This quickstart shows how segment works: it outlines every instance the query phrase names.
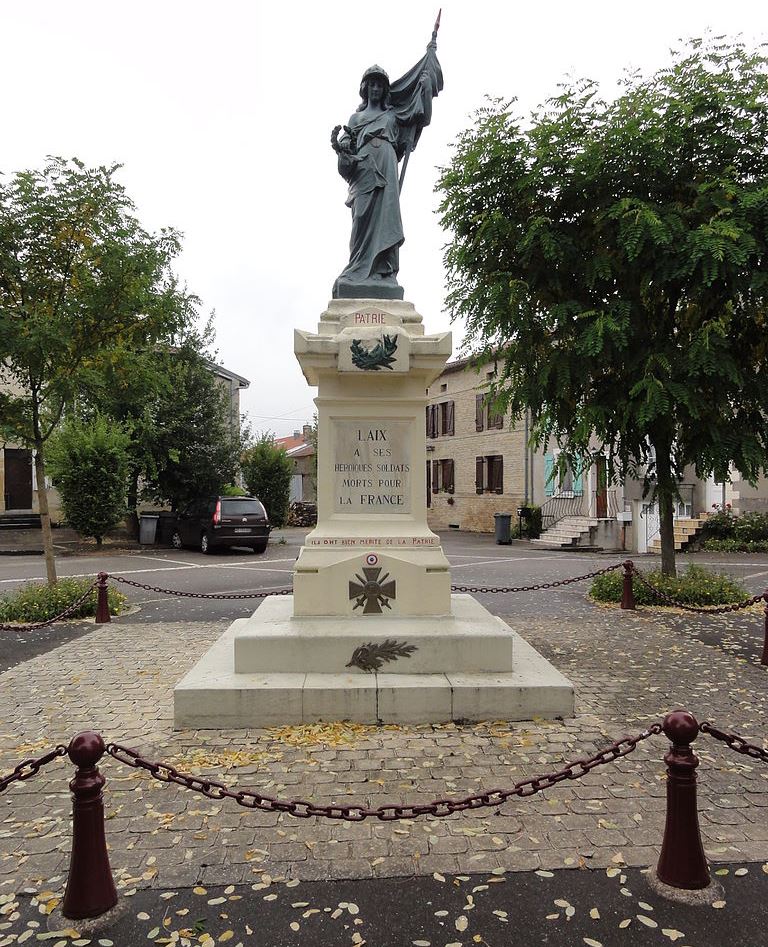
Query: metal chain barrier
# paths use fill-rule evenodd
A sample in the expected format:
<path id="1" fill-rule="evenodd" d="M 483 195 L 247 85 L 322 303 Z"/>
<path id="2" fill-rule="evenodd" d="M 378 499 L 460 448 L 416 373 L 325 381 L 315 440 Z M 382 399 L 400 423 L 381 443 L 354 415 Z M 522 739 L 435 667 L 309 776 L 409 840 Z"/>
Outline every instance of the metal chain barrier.
<path id="1" fill-rule="evenodd" d="M 483 593 L 517 593 L 551 589 L 556 587 L 565 586 L 597 577 L 623 567 L 625 563 L 619 563 L 581 576 L 523 587 L 485 587 L 451 586 L 451 591 L 456 592 Z"/>
<path id="2" fill-rule="evenodd" d="M 293 588 L 288 588 L 279 590 L 243 593 L 206 593 L 176 590 L 153 586 L 137 582 L 118 575 L 107 574 L 107 577 L 119 583 L 143 590 L 158 593 L 196 599 L 225 600 L 243 600 L 269 597 L 275 595 L 288 595 L 293 594 Z"/>
<path id="3" fill-rule="evenodd" d="M 566 780 L 578 779 L 598 766 L 610 763 L 632 752 L 640 742 L 662 731 L 662 723 L 656 723 L 636 736 L 622 738 L 591 757 L 577 760 L 568 764 L 561 770 L 521 781 L 506 789 L 495 789 L 458 799 L 439 799 L 424 804 L 384 805 L 374 809 L 358 805 L 337 804 L 318 805 L 304 800 L 284 800 L 245 790 L 233 790 L 217 780 L 185 774 L 168 764 L 143 759 L 138 752 L 115 743 L 108 744 L 105 751 L 119 762 L 149 772 L 152 777 L 162 782 L 174 783 L 216 800 L 227 798 L 246 808 L 287 813 L 298 818 L 320 817 L 355 822 L 371 818 L 387 821 L 415 818 L 422 815 L 445 817 L 457 812 L 501 805 L 513 797 L 526 798 Z"/>
<path id="4" fill-rule="evenodd" d="M 700 724 L 700 731 L 709 735 L 715 739 L 725 744 L 736 752 L 764 762 L 768 762 L 768 751 L 764 748 L 748 742 L 743 738 L 736 734 L 723 731 L 717 728 L 710 721 L 705 721 Z"/>
<path id="5" fill-rule="evenodd" d="M 761 593 L 741 602 L 722 606 L 694 606 L 679 602 L 671 596 L 655 587 L 646 579 L 641 571 L 633 564 L 632 571 L 644 587 L 667 604 L 689 612 L 704 614 L 723 614 L 744 609 L 764 600 L 768 603 L 768 593 Z"/>
<path id="6" fill-rule="evenodd" d="M 41 768 L 58 758 L 66 755 L 68 751 L 66 746 L 61 745 L 57 745 L 53 750 L 41 757 L 25 759 L 18 764 L 12 772 L 3 777 L 0 777 L 0 794 L 11 784 L 16 781 L 25 781 L 31 778 L 37 774 Z"/>
<path id="7" fill-rule="evenodd" d="M 30 631 L 46 627 L 66 618 L 78 609 L 87 599 L 97 585 L 95 580 L 77 601 L 73 603 L 59 615 L 42 622 L 25 624 L 0 624 L 0 631 Z"/>

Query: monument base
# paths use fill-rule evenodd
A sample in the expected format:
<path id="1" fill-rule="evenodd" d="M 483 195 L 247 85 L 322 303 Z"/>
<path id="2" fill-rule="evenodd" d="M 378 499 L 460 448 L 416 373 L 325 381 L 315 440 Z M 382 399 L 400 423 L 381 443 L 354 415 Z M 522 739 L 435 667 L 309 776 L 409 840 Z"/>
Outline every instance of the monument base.
<path id="1" fill-rule="evenodd" d="M 248 728 L 342 720 L 368 724 L 530 719 L 573 716 L 574 704 L 573 685 L 509 626 L 467 595 L 453 595 L 451 616 L 398 618 L 385 616 L 353 619 L 293 617 L 291 597 L 267 599 L 249 619 L 237 619 L 174 689 L 175 728 Z"/>

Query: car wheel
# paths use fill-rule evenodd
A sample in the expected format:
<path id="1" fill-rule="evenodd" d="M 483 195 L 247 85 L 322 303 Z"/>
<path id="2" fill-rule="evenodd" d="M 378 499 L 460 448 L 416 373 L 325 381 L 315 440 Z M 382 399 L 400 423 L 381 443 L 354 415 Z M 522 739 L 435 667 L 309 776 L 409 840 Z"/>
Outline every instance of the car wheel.
<path id="1" fill-rule="evenodd" d="M 174 531 L 171 537 L 171 547 L 177 550 L 181 550 L 183 546 L 182 540 L 180 535 L 178 531 Z"/>
<path id="2" fill-rule="evenodd" d="M 255 554 L 262 554 L 266 551 L 267 547 L 267 543 L 266 541 L 262 543 L 256 544 L 252 547 Z"/>
<path id="3" fill-rule="evenodd" d="M 203 533 L 201 537 L 200 544 L 200 549 L 203 554 L 210 554 L 212 550 L 207 533 Z"/>

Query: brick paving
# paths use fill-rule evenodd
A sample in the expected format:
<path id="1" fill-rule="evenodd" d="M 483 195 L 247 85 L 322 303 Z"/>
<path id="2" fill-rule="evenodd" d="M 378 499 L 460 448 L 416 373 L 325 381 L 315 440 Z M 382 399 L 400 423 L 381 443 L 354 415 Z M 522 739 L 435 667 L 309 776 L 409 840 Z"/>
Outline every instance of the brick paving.
<path id="1" fill-rule="evenodd" d="M 768 739 L 767 669 L 684 633 L 679 618 L 654 609 L 629 613 L 594 607 L 587 618 L 540 617 L 519 630 L 575 683 L 577 717 L 563 721 L 382 728 L 334 727 L 295 746 L 296 737 L 271 731 L 173 731 L 172 686 L 227 626 L 180 622 L 153 626 L 115 622 L 0 674 L 0 772 L 83 729 L 96 729 L 106 736 L 195 773 L 226 774 L 226 780 L 273 795 L 373 805 L 429 799 L 504 786 L 591 753 L 620 736 L 635 733 L 680 705 L 756 742 Z M 664 737 L 654 737 L 624 759 L 537 796 L 479 812 L 393 823 L 342 823 L 242 810 L 229 801 L 212 801 L 105 759 L 107 828 L 113 866 L 120 888 L 254 882 L 269 878 L 340 879 L 457 872 L 652 865 L 657 859 L 664 818 Z M 59 887 L 65 877 L 70 843 L 68 781 L 73 771 L 68 761 L 56 761 L 39 776 L 0 795 L 0 892 L 24 885 Z M 699 738 L 701 827 L 705 849 L 712 862 L 768 861 L 768 766 Z M 759 608 L 750 614 L 706 619 L 731 630 L 760 622 Z"/>

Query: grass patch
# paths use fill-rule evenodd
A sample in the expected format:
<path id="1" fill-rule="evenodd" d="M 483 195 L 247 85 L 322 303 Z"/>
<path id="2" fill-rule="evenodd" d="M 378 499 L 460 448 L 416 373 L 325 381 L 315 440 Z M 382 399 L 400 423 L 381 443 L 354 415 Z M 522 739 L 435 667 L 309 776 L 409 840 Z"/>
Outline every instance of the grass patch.
<path id="1" fill-rule="evenodd" d="M 30 584 L 0 597 L 0 623 L 12 622 L 33 623 L 46 621 L 60 614 L 81 597 L 93 580 L 86 578 L 61 578 L 53 587 L 45 583 Z M 68 618 L 83 618 L 96 616 L 97 593 L 96 588 Z M 108 588 L 109 613 L 115 615 L 124 610 L 127 600 L 125 596 L 113 587 Z"/>
<path id="2" fill-rule="evenodd" d="M 730 576 L 710 571 L 695 565 L 691 565 L 676 577 L 665 576 L 659 569 L 643 571 L 644 579 L 664 593 L 682 604 L 699 606 L 733 604 L 745 600 L 750 595 L 744 586 Z M 590 597 L 599 602 L 621 602 L 624 575 L 619 569 L 597 577 L 593 582 L 590 591 Z M 664 605 L 663 600 L 654 595 L 636 577 L 633 584 L 636 603 L 643 605 Z"/>

